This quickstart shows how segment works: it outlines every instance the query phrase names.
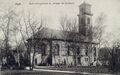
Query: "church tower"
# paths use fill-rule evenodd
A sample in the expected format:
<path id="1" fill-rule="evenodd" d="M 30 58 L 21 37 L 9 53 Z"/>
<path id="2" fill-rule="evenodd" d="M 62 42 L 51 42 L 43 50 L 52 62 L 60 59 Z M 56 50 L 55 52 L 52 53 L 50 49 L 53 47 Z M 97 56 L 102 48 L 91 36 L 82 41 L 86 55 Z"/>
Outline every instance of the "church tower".
<path id="1" fill-rule="evenodd" d="M 91 5 L 85 2 L 83 2 L 79 7 L 79 16 L 78 14 L 79 22 L 78 20 L 79 24 L 78 27 L 79 25 L 79 33 L 87 37 L 89 36 L 92 36 L 91 32 L 92 34 L 92 16 L 93 14 L 91 12 Z M 91 37 L 89 37 L 89 38 L 90 38 Z"/>

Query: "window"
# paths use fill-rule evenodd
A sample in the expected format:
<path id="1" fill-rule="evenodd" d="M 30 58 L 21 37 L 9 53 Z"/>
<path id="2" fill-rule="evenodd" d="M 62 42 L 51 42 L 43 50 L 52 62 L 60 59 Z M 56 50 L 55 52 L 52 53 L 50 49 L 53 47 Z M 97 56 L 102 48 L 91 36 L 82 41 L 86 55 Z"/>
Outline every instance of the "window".
<path id="1" fill-rule="evenodd" d="M 87 24 L 90 24 L 90 18 L 87 18 Z"/>
<path id="2" fill-rule="evenodd" d="M 85 55 L 88 56 L 89 45 L 86 45 Z"/>
<path id="3" fill-rule="evenodd" d="M 81 61 L 79 56 L 78 59 L 78 64 L 81 64 Z"/>
<path id="4" fill-rule="evenodd" d="M 96 47 L 94 47 L 94 58 L 96 55 Z"/>
<path id="5" fill-rule="evenodd" d="M 37 59 L 35 59 L 35 65 L 37 65 Z"/>
<path id="6" fill-rule="evenodd" d="M 84 18 L 81 18 L 81 24 L 84 24 Z"/>
<path id="7" fill-rule="evenodd" d="M 36 47 L 37 51 L 36 52 L 40 53 L 41 51 L 40 46 L 38 44 Z"/>
<path id="8" fill-rule="evenodd" d="M 86 56 L 88 56 L 88 48 L 85 52 Z"/>
<path id="9" fill-rule="evenodd" d="M 55 55 L 59 55 L 59 44 L 56 44 L 54 47 L 54 53 Z"/>
<path id="10" fill-rule="evenodd" d="M 73 55 L 74 55 L 75 48 L 74 47 L 76 46 L 72 45 L 69 45 L 68 47 L 67 54 L 68 56 Z"/>
<path id="11" fill-rule="evenodd" d="M 67 54 L 69 57 L 70 53 L 70 46 L 68 46 Z"/>
<path id="12" fill-rule="evenodd" d="M 46 55 L 46 46 L 47 45 L 43 44 L 41 46 L 41 51 L 42 55 Z"/>
<path id="13" fill-rule="evenodd" d="M 77 52 L 76 52 L 78 56 L 80 54 L 79 45 L 77 48 Z"/>
<path id="14" fill-rule="evenodd" d="M 85 62 L 88 62 L 88 58 L 85 58 Z"/>

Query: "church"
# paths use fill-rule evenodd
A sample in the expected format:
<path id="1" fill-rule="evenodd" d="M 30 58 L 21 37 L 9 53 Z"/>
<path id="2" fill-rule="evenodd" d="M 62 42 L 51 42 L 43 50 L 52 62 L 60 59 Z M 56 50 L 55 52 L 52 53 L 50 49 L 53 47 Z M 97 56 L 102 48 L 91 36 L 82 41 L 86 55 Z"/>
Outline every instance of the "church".
<path id="1" fill-rule="evenodd" d="M 84 2 L 79 6 L 78 23 L 78 32 L 74 32 L 58 30 L 48 29 L 50 28 L 44 28 L 39 32 L 35 33 L 37 34 L 32 36 L 34 36 L 34 39 L 29 38 L 28 40 L 27 40 L 29 44 L 31 40 L 34 40 L 38 42 L 35 44 L 34 44 L 36 48 L 35 55 L 34 59 L 32 58 L 33 54 L 32 51 L 30 55 L 31 57 L 31 61 L 34 60 L 34 66 L 35 65 L 39 66 L 42 65 L 52 65 L 50 66 L 59 65 L 68 65 L 85 66 L 89 66 L 94 63 L 97 59 L 98 56 L 97 43 L 93 42 L 92 31 L 92 17 L 93 15 L 91 11 L 91 5 L 85 2 Z M 67 35 L 62 35 L 65 34 Z"/>

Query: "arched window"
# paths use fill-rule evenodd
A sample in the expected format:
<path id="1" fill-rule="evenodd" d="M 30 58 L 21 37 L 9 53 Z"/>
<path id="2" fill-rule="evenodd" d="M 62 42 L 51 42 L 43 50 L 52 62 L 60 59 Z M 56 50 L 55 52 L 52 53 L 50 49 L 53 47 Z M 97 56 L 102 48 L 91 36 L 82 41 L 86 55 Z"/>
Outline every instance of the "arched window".
<path id="1" fill-rule="evenodd" d="M 35 65 L 37 65 L 37 57 L 35 60 Z"/>
<path id="2" fill-rule="evenodd" d="M 84 18 L 81 18 L 81 24 L 84 24 Z"/>
<path id="3" fill-rule="evenodd" d="M 40 45 L 36 45 L 36 52 L 40 53 L 41 52 Z"/>
<path id="4" fill-rule="evenodd" d="M 96 47 L 94 47 L 94 57 L 96 57 Z"/>
<path id="5" fill-rule="evenodd" d="M 42 55 L 46 55 L 46 46 L 47 45 L 43 44 L 41 46 L 41 51 Z"/>
<path id="6" fill-rule="evenodd" d="M 85 58 L 85 62 L 88 62 L 88 58 Z"/>
<path id="7" fill-rule="evenodd" d="M 77 52 L 76 52 L 78 56 L 80 53 L 79 46 L 77 46 Z"/>
<path id="8" fill-rule="evenodd" d="M 86 49 L 85 54 L 87 57 L 88 55 L 88 49 Z"/>
<path id="9" fill-rule="evenodd" d="M 54 50 L 55 55 L 59 55 L 59 44 L 56 44 Z"/>
<path id="10" fill-rule="evenodd" d="M 79 56 L 78 59 L 78 64 L 81 64 L 81 61 Z"/>
<path id="11" fill-rule="evenodd" d="M 90 18 L 87 18 L 87 24 L 90 24 Z"/>
<path id="12" fill-rule="evenodd" d="M 89 45 L 86 45 L 86 48 L 85 53 L 87 57 L 88 55 Z"/>
<path id="13" fill-rule="evenodd" d="M 70 53 L 70 46 L 68 46 L 67 54 L 69 57 Z"/>

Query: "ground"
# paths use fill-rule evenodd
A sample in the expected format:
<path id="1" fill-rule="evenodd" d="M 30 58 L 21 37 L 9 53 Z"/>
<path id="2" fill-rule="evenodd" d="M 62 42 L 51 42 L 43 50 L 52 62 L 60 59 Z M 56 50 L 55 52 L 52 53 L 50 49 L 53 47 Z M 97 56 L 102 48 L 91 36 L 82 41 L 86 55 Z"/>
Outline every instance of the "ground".
<path id="1" fill-rule="evenodd" d="M 1 75 L 120 75 L 120 74 L 116 73 L 118 74 L 113 73 L 115 74 L 109 73 L 95 73 L 83 72 L 77 71 L 79 72 L 73 71 L 71 71 L 69 70 L 70 71 L 66 71 L 64 70 L 65 71 L 59 70 L 56 68 L 56 71 L 55 69 L 53 70 L 47 69 L 50 67 L 45 67 L 47 68 L 43 67 L 40 69 L 33 69 L 33 71 L 25 70 L 13 70 L 1 71 Z"/>
<path id="2" fill-rule="evenodd" d="M 67 71 L 51 70 L 39 69 L 34 69 L 34 71 L 18 70 L 20 71 L 17 70 L 13 71 L 3 71 L 2 70 L 1 75 L 116 75 L 117 74 L 112 74 L 102 73 L 93 73 L 81 72 Z M 117 75 L 120 75 L 118 73 Z"/>

